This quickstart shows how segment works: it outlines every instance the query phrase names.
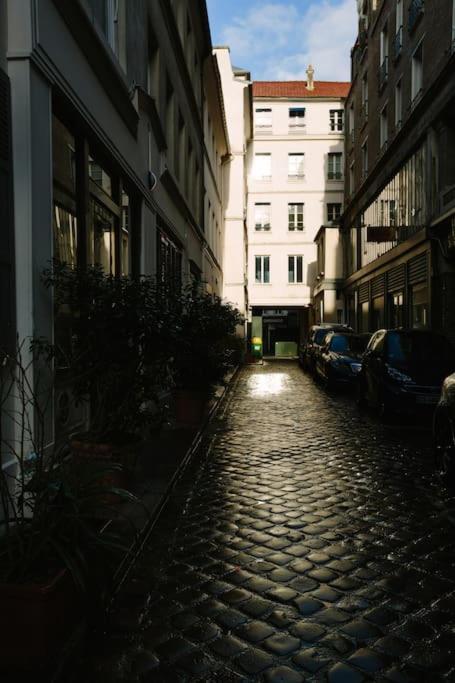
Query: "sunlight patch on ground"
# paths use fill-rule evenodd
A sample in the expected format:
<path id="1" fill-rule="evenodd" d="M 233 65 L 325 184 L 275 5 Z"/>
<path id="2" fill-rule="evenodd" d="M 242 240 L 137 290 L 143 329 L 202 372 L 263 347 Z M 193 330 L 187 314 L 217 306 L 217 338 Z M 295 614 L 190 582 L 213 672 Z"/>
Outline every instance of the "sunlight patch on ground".
<path id="1" fill-rule="evenodd" d="M 256 397 L 262 397 L 274 395 L 278 395 L 288 390 L 288 382 L 289 378 L 286 373 L 270 373 L 272 374 L 255 375 L 251 376 L 248 381 L 248 386 L 250 395 Z"/>

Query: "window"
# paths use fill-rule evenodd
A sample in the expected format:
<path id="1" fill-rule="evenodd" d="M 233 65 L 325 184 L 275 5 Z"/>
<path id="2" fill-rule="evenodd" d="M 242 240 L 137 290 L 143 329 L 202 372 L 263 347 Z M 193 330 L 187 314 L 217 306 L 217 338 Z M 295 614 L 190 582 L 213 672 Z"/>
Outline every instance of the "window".
<path id="1" fill-rule="evenodd" d="M 426 283 L 422 283 L 411 286 L 410 293 L 411 328 L 420 329 L 427 328 L 429 323 L 428 289 Z"/>
<path id="2" fill-rule="evenodd" d="M 355 135 L 355 117 L 354 102 L 352 102 L 349 111 L 349 130 L 351 141 L 351 143 L 354 143 Z"/>
<path id="3" fill-rule="evenodd" d="M 403 327 L 404 321 L 404 302 L 403 293 L 389 294 L 389 327 L 394 328 L 398 328 Z"/>
<path id="4" fill-rule="evenodd" d="M 303 284 L 303 256 L 288 256 L 288 283 L 293 284 Z"/>
<path id="5" fill-rule="evenodd" d="M 182 271 L 182 256 L 181 251 L 175 242 L 158 226 L 157 235 L 157 278 L 158 282 L 166 284 L 174 288 L 178 291 L 181 287 Z"/>
<path id="6" fill-rule="evenodd" d="M 388 77 L 388 28 L 387 23 L 381 32 L 380 37 L 380 57 L 379 80 L 379 87 L 382 88 L 386 82 Z"/>
<path id="7" fill-rule="evenodd" d="M 403 38 L 403 0 L 396 0 L 396 26 L 394 44 L 394 59 L 397 60 L 400 55 L 402 50 Z"/>
<path id="8" fill-rule="evenodd" d="M 304 203 L 289 203 L 288 206 L 288 227 L 289 231 L 304 231 Z"/>
<path id="9" fill-rule="evenodd" d="M 361 149 L 362 153 L 362 169 L 363 177 L 367 176 L 368 170 L 368 144 L 367 139 L 363 144 Z"/>
<path id="10" fill-rule="evenodd" d="M 423 44 L 422 41 L 414 53 L 412 59 L 411 86 L 412 97 L 412 101 L 416 100 L 421 93 L 423 85 Z"/>
<path id="11" fill-rule="evenodd" d="M 270 283 L 270 256 L 255 256 L 255 282 L 259 284 L 266 284 Z"/>
<path id="12" fill-rule="evenodd" d="M 354 162 L 350 165 L 349 174 L 349 191 L 351 195 L 354 191 L 355 187 L 355 174 L 354 169 L 355 167 Z"/>
<path id="13" fill-rule="evenodd" d="M 368 119 L 368 84 L 367 75 L 365 74 L 362 80 L 362 115 L 364 119 Z"/>
<path id="14" fill-rule="evenodd" d="M 343 108 L 338 110 L 330 110 L 330 132 L 343 132 L 344 128 L 344 112 Z"/>
<path id="15" fill-rule="evenodd" d="M 259 108 L 255 110 L 255 127 L 259 129 L 270 129 L 272 126 L 272 109 L 268 108 Z"/>
<path id="16" fill-rule="evenodd" d="M 402 124 L 402 80 L 400 79 L 397 83 L 395 87 L 395 124 L 396 130 L 400 128 Z"/>
<path id="17" fill-rule="evenodd" d="M 149 29 L 148 63 L 147 66 L 147 90 L 148 94 L 158 99 L 159 93 L 159 47 L 156 39 Z"/>
<path id="18" fill-rule="evenodd" d="M 328 153 L 328 180 L 342 180 L 343 176 L 342 167 L 342 153 Z"/>
<path id="19" fill-rule="evenodd" d="M 304 177 L 304 154 L 298 153 L 292 153 L 288 155 L 288 174 L 289 178 L 300 178 Z"/>
<path id="20" fill-rule="evenodd" d="M 255 178 L 259 180 L 271 180 L 271 154 L 267 153 L 259 153 L 255 155 L 254 162 L 254 166 L 253 173 Z"/>
<path id="21" fill-rule="evenodd" d="M 291 130 L 301 129 L 305 127 L 305 108 L 289 108 L 289 127 Z"/>
<path id="22" fill-rule="evenodd" d="M 327 203 L 327 219 L 329 223 L 335 222 L 339 220 L 341 216 L 341 212 L 342 204 L 340 203 Z"/>
<path id="23" fill-rule="evenodd" d="M 259 230 L 263 230 L 267 231 L 270 230 L 271 224 L 271 203 L 256 203 L 254 208 L 255 224 L 255 229 L 259 231 Z"/>
<path id="24" fill-rule="evenodd" d="M 396 31 L 398 34 L 398 31 L 402 28 L 403 24 L 403 0 L 396 0 Z"/>
<path id="25" fill-rule="evenodd" d="M 166 83 L 166 97 L 165 120 L 166 137 L 168 152 L 168 158 L 169 160 L 173 159 L 173 151 L 175 138 L 174 121 L 174 93 L 169 76 L 167 76 Z"/>
<path id="26" fill-rule="evenodd" d="M 381 149 L 387 144 L 388 138 L 388 109 L 387 105 L 381 110 L 380 121 L 380 145 Z"/>

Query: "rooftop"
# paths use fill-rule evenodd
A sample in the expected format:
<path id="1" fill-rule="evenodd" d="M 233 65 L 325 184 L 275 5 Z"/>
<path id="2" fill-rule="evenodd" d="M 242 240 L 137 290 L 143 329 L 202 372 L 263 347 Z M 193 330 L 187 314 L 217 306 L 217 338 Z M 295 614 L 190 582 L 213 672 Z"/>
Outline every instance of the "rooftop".
<path id="1" fill-rule="evenodd" d="M 253 97 L 276 98 L 347 98 L 351 86 L 351 82 L 314 81 L 314 89 L 310 90 L 307 89 L 307 81 L 255 81 L 253 85 Z"/>

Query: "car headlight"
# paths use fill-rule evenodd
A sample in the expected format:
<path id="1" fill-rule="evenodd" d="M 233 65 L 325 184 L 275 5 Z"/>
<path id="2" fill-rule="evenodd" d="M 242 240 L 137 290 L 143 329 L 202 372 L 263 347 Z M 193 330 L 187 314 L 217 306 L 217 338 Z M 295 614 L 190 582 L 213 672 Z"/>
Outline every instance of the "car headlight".
<path id="1" fill-rule="evenodd" d="M 361 373 L 360 372 L 362 368 L 362 364 L 360 363 L 351 363 L 350 365 L 351 371 L 355 374 Z"/>
<path id="2" fill-rule="evenodd" d="M 387 373 L 389 377 L 393 380 L 401 383 L 408 384 L 413 383 L 413 379 L 408 375 L 402 372 L 397 369 L 387 365 Z"/>

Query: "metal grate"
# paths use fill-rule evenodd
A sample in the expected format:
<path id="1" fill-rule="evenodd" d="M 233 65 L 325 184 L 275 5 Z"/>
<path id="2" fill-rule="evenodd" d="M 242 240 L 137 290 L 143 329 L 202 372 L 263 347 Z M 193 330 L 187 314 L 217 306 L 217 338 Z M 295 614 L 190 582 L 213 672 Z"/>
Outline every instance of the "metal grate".
<path id="1" fill-rule="evenodd" d="M 385 274 L 375 277 L 372 281 L 371 288 L 372 286 L 372 298 L 384 295 L 385 289 Z"/>
<path id="2" fill-rule="evenodd" d="M 405 266 L 403 265 L 398 267 L 391 269 L 388 274 L 388 290 L 391 291 L 397 290 L 403 288 L 405 284 Z"/>
<path id="3" fill-rule="evenodd" d="M 370 289 L 369 282 L 367 282 L 360 285 L 359 290 L 359 303 L 361 304 L 366 302 L 369 301 L 370 295 Z"/>
<path id="4" fill-rule="evenodd" d="M 428 259 L 427 252 L 426 252 L 410 260 L 408 264 L 408 271 L 409 283 L 412 284 L 426 280 L 428 276 Z"/>

